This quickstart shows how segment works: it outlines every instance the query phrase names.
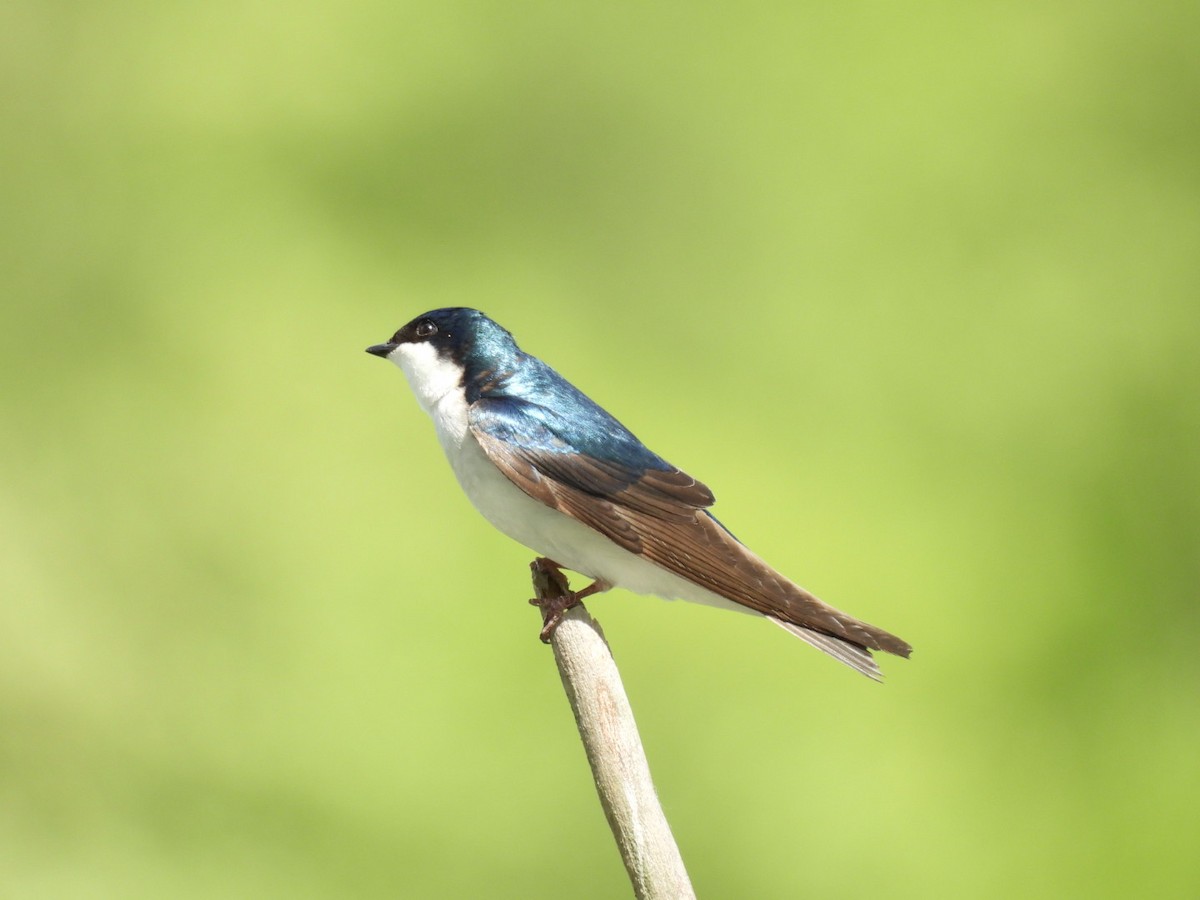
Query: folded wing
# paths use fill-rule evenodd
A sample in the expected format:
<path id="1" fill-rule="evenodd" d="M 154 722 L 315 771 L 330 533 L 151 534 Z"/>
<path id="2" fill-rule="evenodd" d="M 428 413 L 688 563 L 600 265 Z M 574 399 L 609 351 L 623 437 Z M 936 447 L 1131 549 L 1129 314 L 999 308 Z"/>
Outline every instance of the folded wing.
<path id="1" fill-rule="evenodd" d="M 570 423 L 558 421 L 553 412 L 518 399 L 494 397 L 474 402 L 470 412 L 471 432 L 489 459 L 525 494 L 584 523 L 620 546 L 697 585 L 769 617 L 795 635 L 870 677 L 879 678 L 879 671 L 868 650 L 880 650 L 907 657 L 912 650 L 907 643 L 889 633 L 838 611 L 787 579 L 733 537 L 707 510 L 715 500 L 707 487 L 637 444 L 638 453 L 625 452 L 622 459 L 578 453 Z M 622 439 L 635 439 L 626 431 Z"/>

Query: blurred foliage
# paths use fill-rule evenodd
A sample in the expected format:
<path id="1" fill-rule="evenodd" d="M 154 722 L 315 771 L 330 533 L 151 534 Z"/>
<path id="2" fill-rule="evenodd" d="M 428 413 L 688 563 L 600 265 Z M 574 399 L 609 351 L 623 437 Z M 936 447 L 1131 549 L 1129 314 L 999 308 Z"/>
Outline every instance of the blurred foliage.
<path id="1" fill-rule="evenodd" d="M 913 661 L 884 660 L 889 684 L 876 687 L 754 619 L 615 593 L 593 603 L 621 663 L 663 798 L 702 897 L 1192 897 L 1200 880 L 1197 661 L 1200 569 L 1200 169 L 1196 4 L 696 4 L 10 2 L 0 12 L 0 268 L 4 297 L 0 335 L 0 882 L 9 897 L 614 897 L 628 894 L 535 613 L 526 606 L 528 552 L 490 530 L 463 499 L 399 373 L 361 352 L 428 307 L 477 305 L 618 415 L 659 452 L 716 488 L 719 514 L 749 545 L 825 598 L 912 641 Z"/>

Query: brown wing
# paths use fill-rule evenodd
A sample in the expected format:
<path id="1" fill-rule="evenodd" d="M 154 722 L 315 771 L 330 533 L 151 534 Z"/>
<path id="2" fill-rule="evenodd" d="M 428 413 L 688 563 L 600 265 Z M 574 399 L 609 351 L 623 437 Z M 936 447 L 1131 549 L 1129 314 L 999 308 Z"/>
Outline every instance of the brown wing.
<path id="1" fill-rule="evenodd" d="M 885 631 L 843 614 L 785 578 L 745 547 L 704 510 L 712 501 L 711 491 L 679 470 L 649 470 L 637 477 L 593 459 L 557 450 L 517 445 L 473 426 L 472 433 L 489 459 L 525 494 L 582 522 L 628 550 L 701 587 L 788 625 L 831 636 L 861 648 L 876 649 L 907 657 L 911 650 L 908 644 Z M 804 638 L 829 653 L 819 641 Z M 864 672 L 861 665 L 841 659 Z"/>

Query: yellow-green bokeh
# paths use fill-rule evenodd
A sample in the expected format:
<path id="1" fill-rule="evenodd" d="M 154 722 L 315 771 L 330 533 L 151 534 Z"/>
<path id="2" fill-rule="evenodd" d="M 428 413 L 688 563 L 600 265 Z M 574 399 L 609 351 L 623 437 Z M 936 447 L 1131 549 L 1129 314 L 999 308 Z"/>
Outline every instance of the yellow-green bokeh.
<path id="1" fill-rule="evenodd" d="M 702 897 L 1187 897 L 1200 884 L 1198 590 L 1200 582 L 1200 127 L 1195 4 L 963 4 L 55 3 L 12 0 L 0 15 L 0 428 L 0 893 L 17 898 L 618 897 L 628 894 L 529 595 L 526 551 L 490 529 L 462 497 L 398 371 L 361 351 L 431 306 L 479 306 L 719 496 L 717 512 L 742 539 L 813 591 L 913 642 L 912 661 L 883 660 L 889 683 L 877 687 L 753 618 L 614 593 L 591 604 L 615 647 L 669 816 Z"/>

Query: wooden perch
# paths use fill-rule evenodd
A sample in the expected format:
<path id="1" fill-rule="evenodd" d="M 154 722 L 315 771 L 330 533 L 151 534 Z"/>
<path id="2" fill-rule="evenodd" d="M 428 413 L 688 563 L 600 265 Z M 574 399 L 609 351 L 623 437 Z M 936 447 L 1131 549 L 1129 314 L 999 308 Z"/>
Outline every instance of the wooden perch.
<path id="1" fill-rule="evenodd" d="M 656 794 L 636 724 L 614 660 L 600 627 L 581 603 L 567 610 L 548 638 L 585 749 L 600 800 L 637 897 L 642 900 L 683 900 L 696 898 L 680 854 Z M 530 564 L 537 601 L 547 601 L 544 611 L 554 610 L 554 601 L 570 596 L 567 580 L 550 560 L 539 559 Z"/>

